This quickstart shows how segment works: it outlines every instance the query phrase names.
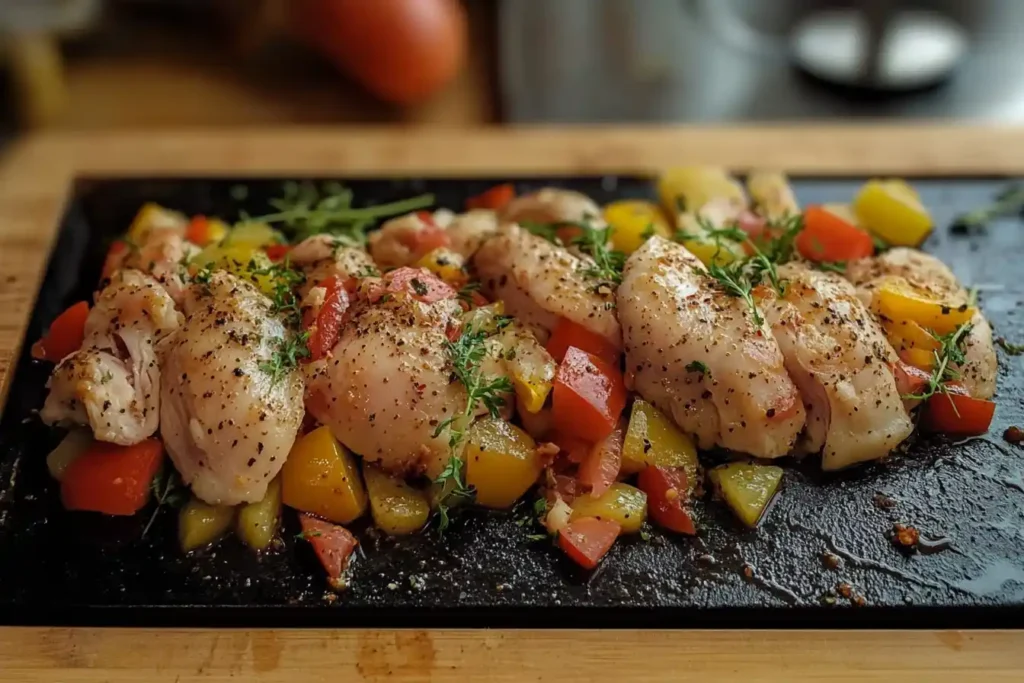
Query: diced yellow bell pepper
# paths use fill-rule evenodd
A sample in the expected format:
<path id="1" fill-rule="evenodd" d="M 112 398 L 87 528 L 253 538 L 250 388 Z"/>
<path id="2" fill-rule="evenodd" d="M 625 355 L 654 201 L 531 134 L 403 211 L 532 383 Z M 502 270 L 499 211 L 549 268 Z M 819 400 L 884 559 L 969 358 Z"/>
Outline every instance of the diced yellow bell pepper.
<path id="1" fill-rule="evenodd" d="M 932 228 L 931 218 L 913 190 L 904 182 L 897 180 L 870 180 L 860 191 L 854 201 L 853 208 L 862 226 L 880 237 L 889 244 L 901 246 L 917 246 L 927 237 Z"/>
<path id="2" fill-rule="evenodd" d="M 462 255 L 447 248 L 439 247 L 424 255 L 415 265 L 427 269 L 448 284 L 456 288 L 462 288 L 470 278 L 464 269 L 464 259 Z"/>
<path id="3" fill-rule="evenodd" d="M 503 301 L 500 300 L 493 303 L 475 308 L 470 310 L 463 315 L 463 324 L 466 329 L 470 328 L 477 332 L 482 332 L 489 335 L 497 332 L 497 323 L 499 318 L 504 315 L 505 309 Z"/>
<path id="4" fill-rule="evenodd" d="M 186 552 L 209 545 L 222 536 L 230 527 L 235 516 L 235 509 L 231 507 L 218 505 L 210 505 L 193 496 L 179 514 L 179 540 L 182 550 Z"/>
<path id="5" fill-rule="evenodd" d="M 935 366 L 935 355 L 933 351 L 916 348 L 909 348 L 899 352 L 899 355 L 902 360 L 910 365 L 925 371 L 931 371 Z"/>
<path id="6" fill-rule="evenodd" d="M 657 184 L 658 193 L 662 206 L 669 216 L 674 216 L 682 212 L 697 212 L 711 199 L 724 198 L 734 202 L 741 207 L 746 207 L 747 199 L 743 187 L 722 168 L 716 167 L 680 167 L 665 171 L 659 178 Z"/>
<path id="7" fill-rule="evenodd" d="M 188 223 L 187 217 L 180 213 L 173 211 L 154 203 L 146 203 L 140 210 L 133 220 L 127 234 L 128 239 L 135 244 L 143 243 L 151 230 L 155 228 L 170 228 L 179 229 L 183 232 Z"/>
<path id="8" fill-rule="evenodd" d="M 55 480 L 60 481 L 66 469 L 86 451 L 94 442 L 93 433 L 89 428 L 76 427 L 71 429 L 58 445 L 47 455 L 46 462 L 49 473 Z"/>
<path id="9" fill-rule="evenodd" d="M 747 189 L 753 202 L 762 216 L 774 220 L 801 213 L 799 205 L 784 173 L 768 171 L 754 171 L 747 178 Z"/>
<path id="10" fill-rule="evenodd" d="M 281 233 L 275 230 L 265 223 L 255 222 L 239 223 L 227 233 L 225 241 L 228 245 L 237 246 L 247 246 L 259 249 L 272 244 L 278 244 L 284 241 Z"/>
<path id="11" fill-rule="evenodd" d="M 959 304 L 938 300 L 914 288 L 903 279 L 891 278 L 881 284 L 876 291 L 871 304 L 878 314 L 892 321 L 910 320 L 916 323 L 927 330 L 931 330 L 940 335 L 944 335 L 954 331 L 961 325 L 970 321 L 976 312 L 976 308 L 965 303 Z"/>
<path id="12" fill-rule="evenodd" d="M 367 497 L 354 456 L 334 438 L 328 427 L 322 426 L 299 438 L 294 444 L 281 472 L 283 502 L 290 507 L 317 515 L 335 523 L 346 524 L 358 518 L 366 511 Z"/>
<path id="13" fill-rule="evenodd" d="M 882 326 L 891 345 L 898 351 L 906 349 L 921 349 L 929 352 L 940 349 L 941 344 L 937 339 L 919 324 L 911 320 L 905 320 L 895 321 L 887 318 L 882 320 Z"/>
<path id="14" fill-rule="evenodd" d="M 193 271 L 209 266 L 214 269 L 226 271 L 252 283 L 263 293 L 269 296 L 274 294 L 276 286 L 275 279 L 272 275 L 258 272 L 272 267 L 273 263 L 262 249 L 249 244 L 222 243 L 212 245 L 200 252 L 190 263 Z"/>
<path id="15" fill-rule="evenodd" d="M 206 240 L 202 246 L 220 243 L 229 235 L 230 228 L 226 222 L 216 218 L 207 218 L 206 235 Z"/>
<path id="16" fill-rule="evenodd" d="M 236 533 L 246 545 L 255 550 L 262 550 L 269 546 L 277 530 L 281 507 L 281 491 L 280 476 L 269 483 L 265 497 L 260 501 L 242 506 L 238 512 L 237 529 Z"/>
<path id="17" fill-rule="evenodd" d="M 678 429 L 672 421 L 652 405 L 638 397 L 633 404 L 622 452 L 622 472 L 627 474 L 639 472 L 648 465 L 655 465 L 671 469 L 684 468 L 687 475 L 689 488 L 691 492 L 697 483 L 698 465 L 697 451 L 692 439 Z"/>
<path id="18" fill-rule="evenodd" d="M 616 481 L 604 494 L 597 498 L 586 495 L 576 497 L 572 504 L 572 519 L 584 517 L 593 517 L 617 522 L 626 534 L 639 532 L 647 514 L 647 495 L 636 487 Z"/>
<path id="19" fill-rule="evenodd" d="M 782 468 L 752 463 L 734 462 L 711 469 L 709 478 L 732 511 L 749 528 L 755 528 L 763 515 L 770 501 L 777 491 L 783 472 Z"/>
<path id="20" fill-rule="evenodd" d="M 389 535 L 406 535 L 420 530 L 426 525 L 430 512 L 430 505 L 426 493 L 411 486 L 404 481 L 390 476 L 375 466 L 364 464 L 363 472 L 370 503 L 371 512 L 376 526 Z"/>
<path id="21" fill-rule="evenodd" d="M 704 264 L 709 266 L 713 264 L 723 266 L 746 256 L 741 243 L 725 238 L 714 239 L 708 235 L 707 231 L 694 214 L 686 213 L 678 217 L 679 234 L 682 235 L 681 244 Z"/>
<path id="22" fill-rule="evenodd" d="M 659 207 L 654 203 L 642 200 L 620 200 L 605 206 L 603 211 L 604 219 L 613 229 L 611 240 L 614 249 L 627 254 L 634 252 L 643 244 L 650 235 L 655 234 L 668 239 L 671 234 L 668 221 Z"/>
<path id="23" fill-rule="evenodd" d="M 537 451 L 535 441 L 525 431 L 499 418 L 485 417 L 475 422 L 468 430 L 464 452 L 466 483 L 476 488 L 476 502 L 484 507 L 497 508 L 509 508 L 537 481 L 544 465 Z"/>
<path id="24" fill-rule="evenodd" d="M 539 381 L 531 379 L 525 379 L 513 374 L 513 384 L 519 404 L 527 412 L 534 414 L 538 413 L 543 407 L 552 388 L 552 383 Z"/>

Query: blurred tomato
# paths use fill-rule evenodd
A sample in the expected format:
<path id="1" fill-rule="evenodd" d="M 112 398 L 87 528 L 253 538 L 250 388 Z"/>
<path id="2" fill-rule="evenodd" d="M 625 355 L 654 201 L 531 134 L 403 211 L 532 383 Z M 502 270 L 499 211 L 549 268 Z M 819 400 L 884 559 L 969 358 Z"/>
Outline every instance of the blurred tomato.
<path id="1" fill-rule="evenodd" d="M 381 98 L 400 104 L 409 104 L 428 97 L 451 80 L 465 62 L 467 23 L 464 10 L 458 0 L 292 0 L 288 3 L 293 27 L 345 72 Z"/>

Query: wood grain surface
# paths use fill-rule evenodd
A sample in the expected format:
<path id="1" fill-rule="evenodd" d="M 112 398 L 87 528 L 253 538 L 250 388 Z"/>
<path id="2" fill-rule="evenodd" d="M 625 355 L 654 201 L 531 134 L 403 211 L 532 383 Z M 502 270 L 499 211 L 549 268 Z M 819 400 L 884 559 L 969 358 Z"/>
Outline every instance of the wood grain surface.
<path id="1" fill-rule="evenodd" d="M 644 129 L 605 128 L 472 130 L 292 129 L 47 135 L 18 142 L 0 161 L 0 390 L 6 391 L 70 183 L 76 176 L 253 176 L 395 174 L 474 175 L 650 173 L 672 165 L 712 163 L 738 170 L 768 166 L 802 174 L 1024 175 L 1024 129 L 916 126 Z M 0 628 L 0 681 L 38 682 L 185 683 L 192 681 L 265 680 L 291 683 L 484 679 L 502 681 L 591 681 L 613 675 L 617 681 L 901 681 L 1024 681 L 1024 632 L 662 631 L 331 631 L 157 630 Z"/>

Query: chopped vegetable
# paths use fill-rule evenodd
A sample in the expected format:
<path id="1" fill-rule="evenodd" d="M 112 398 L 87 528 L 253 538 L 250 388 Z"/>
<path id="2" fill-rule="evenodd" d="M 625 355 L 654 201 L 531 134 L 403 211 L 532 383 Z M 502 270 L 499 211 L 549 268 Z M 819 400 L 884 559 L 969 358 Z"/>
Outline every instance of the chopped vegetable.
<path id="1" fill-rule="evenodd" d="M 338 339 L 342 322 L 349 306 L 349 297 L 342 280 L 339 276 L 335 275 L 328 278 L 318 285 L 326 290 L 324 300 L 315 318 L 307 325 L 309 358 L 314 361 L 326 357 L 333 349 Z"/>
<path id="2" fill-rule="evenodd" d="M 339 523 L 348 523 L 363 515 L 367 506 L 367 497 L 354 456 L 337 441 L 325 425 L 299 438 L 295 443 L 282 469 L 282 498 L 285 505 L 305 512 L 309 512 Z"/>
<path id="3" fill-rule="evenodd" d="M 154 203 L 145 203 L 136 215 L 128 230 L 127 237 L 129 241 L 135 244 L 142 244 L 153 229 L 170 229 L 179 230 L 183 232 L 188 223 L 188 219 L 182 214 L 172 211 Z"/>
<path id="4" fill-rule="evenodd" d="M 54 362 L 58 362 L 81 348 L 84 339 L 86 319 L 89 313 L 89 304 L 83 301 L 75 304 L 68 308 L 55 319 L 44 337 L 33 345 L 32 356 L 38 360 L 46 360 Z"/>
<path id="5" fill-rule="evenodd" d="M 302 530 L 301 537 L 309 542 L 325 570 L 330 585 L 337 590 L 343 588 L 342 575 L 348 564 L 349 559 L 358 542 L 354 536 L 346 528 L 319 519 L 306 513 L 299 515 Z"/>
<path id="6" fill-rule="evenodd" d="M 572 521 L 559 532 L 558 540 L 559 546 L 572 560 L 585 569 L 593 569 L 608 552 L 617 538 L 621 530 L 620 526 L 615 522 L 610 520 L 603 520 L 592 518 L 578 518 Z"/>
<path id="7" fill-rule="evenodd" d="M 619 482 L 611 485 L 604 494 L 596 498 L 587 495 L 577 496 L 571 504 L 573 511 L 573 520 L 581 518 L 594 518 L 614 521 L 620 528 L 621 533 L 638 533 L 647 516 L 647 496 L 642 490 L 627 484 Z"/>
<path id="8" fill-rule="evenodd" d="M 917 322 L 907 319 L 896 321 L 885 318 L 880 321 L 889 341 L 898 352 L 907 349 L 919 349 L 928 352 L 939 350 L 941 344 L 936 338 Z"/>
<path id="9" fill-rule="evenodd" d="M 475 422 L 468 430 L 464 452 L 466 481 L 467 485 L 475 489 L 477 503 L 485 507 L 502 509 L 510 507 L 537 481 L 543 466 L 535 441 L 526 432 L 502 419 L 487 416 Z"/>
<path id="10" fill-rule="evenodd" d="M 563 433 L 591 441 L 596 441 L 605 437 L 613 430 L 626 403 L 626 391 L 621 373 L 618 368 L 599 358 L 574 347 L 570 347 L 558 369 L 553 387 L 553 410 L 554 422 Z"/>
<path id="11" fill-rule="evenodd" d="M 225 241 L 234 247 L 243 246 L 254 249 L 264 249 L 283 242 L 284 240 L 281 234 L 266 223 L 261 221 L 248 220 L 237 225 L 229 231 Z"/>
<path id="12" fill-rule="evenodd" d="M 447 248 L 451 242 L 450 237 L 445 229 L 436 224 L 431 213 L 427 211 L 418 211 L 415 216 L 421 221 L 420 229 L 403 231 L 399 236 L 400 243 L 408 249 L 414 261 L 422 258 L 429 253 L 438 249 Z"/>
<path id="13" fill-rule="evenodd" d="M 776 220 L 800 213 L 800 209 L 793 192 L 785 175 L 779 172 L 763 171 L 753 171 L 747 178 L 747 190 L 759 214 L 769 219 Z"/>
<path id="14" fill-rule="evenodd" d="M 692 535 L 697 532 L 687 507 L 690 492 L 692 488 L 689 484 L 685 469 L 671 469 L 649 464 L 638 475 L 638 486 L 647 496 L 650 516 L 657 525 L 672 531 Z"/>
<path id="15" fill-rule="evenodd" d="M 783 472 L 780 467 L 740 462 L 734 462 L 714 468 L 710 471 L 709 476 L 719 493 L 733 512 L 746 526 L 753 528 L 757 526 L 771 500 L 778 488 Z"/>
<path id="16" fill-rule="evenodd" d="M 613 248 L 628 255 L 637 250 L 653 234 L 669 239 L 671 233 L 668 222 L 660 208 L 654 203 L 642 200 L 620 200 L 612 203 L 604 207 L 603 214 L 605 220 L 613 229 L 611 239 Z"/>
<path id="17" fill-rule="evenodd" d="M 699 212 L 710 200 L 723 199 L 740 208 L 744 208 L 748 202 L 743 188 L 724 168 L 699 166 L 669 169 L 660 176 L 657 183 L 657 190 L 662 206 L 669 215 L 676 215 L 682 212 Z"/>
<path id="18" fill-rule="evenodd" d="M 231 526 L 235 518 L 235 511 L 233 507 L 208 504 L 193 496 L 179 513 L 179 540 L 182 551 L 187 552 L 207 546 L 221 537 Z"/>
<path id="19" fill-rule="evenodd" d="M 901 360 L 894 364 L 893 368 L 893 372 L 898 391 L 902 397 L 918 395 L 926 391 L 929 385 L 932 376 L 931 372 L 920 369 Z"/>
<path id="20" fill-rule="evenodd" d="M 932 220 L 914 191 L 905 182 L 898 180 L 870 180 L 860 191 L 854 201 L 853 208 L 862 226 L 883 239 L 890 245 L 903 246 L 918 246 L 928 235 L 932 228 Z"/>
<path id="21" fill-rule="evenodd" d="M 193 217 L 186 228 L 185 239 L 190 242 L 199 246 L 205 246 L 212 243 L 217 243 L 223 240 L 228 234 L 228 227 L 224 222 L 217 219 L 210 219 L 202 215 L 198 215 Z"/>
<path id="22" fill-rule="evenodd" d="M 291 246 L 283 244 L 271 244 L 264 247 L 264 252 L 271 261 L 275 263 L 282 261 L 287 256 L 291 250 Z"/>
<path id="23" fill-rule="evenodd" d="M 702 217 L 695 214 L 685 213 L 678 218 L 678 229 L 674 236 L 685 248 L 707 266 L 716 265 L 723 266 L 745 257 L 746 253 L 741 241 L 746 238 L 746 233 L 740 232 L 735 235 L 740 240 L 727 238 L 724 233 Z"/>
<path id="24" fill-rule="evenodd" d="M 970 397 L 959 383 L 948 383 L 945 391 L 938 392 L 929 399 L 925 407 L 924 422 L 928 429 L 958 436 L 982 435 L 988 431 L 994 415 L 995 405 L 993 401 Z"/>
<path id="25" fill-rule="evenodd" d="M 602 336 L 592 332 L 580 325 L 565 318 L 561 318 L 548 341 L 546 349 L 557 362 L 562 362 L 568 349 L 574 347 L 602 359 L 608 363 L 617 364 L 620 355 L 618 349 Z"/>
<path id="26" fill-rule="evenodd" d="M 378 300 L 388 293 L 394 294 L 403 293 L 423 303 L 433 303 L 445 299 L 455 299 L 458 295 L 457 290 L 446 284 L 435 275 L 424 268 L 403 267 L 392 271 L 384 277 L 384 287 L 369 294 L 369 298 L 371 302 Z"/>
<path id="27" fill-rule="evenodd" d="M 510 183 L 506 183 L 497 185 L 481 193 L 466 200 L 466 210 L 483 209 L 487 209 L 499 211 L 515 198 L 516 194 L 514 185 Z"/>
<path id="28" fill-rule="evenodd" d="M 936 359 L 934 351 L 915 348 L 906 348 L 898 351 L 899 358 L 905 363 L 916 368 L 926 371 L 931 371 L 935 369 Z"/>
<path id="29" fill-rule="evenodd" d="M 626 427 L 625 420 L 620 420 L 616 427 L 609 435 L 589 448 L 587 453 L 579 466 L 577 477 L 584 489 L 590 491 L 590 496 L 596 498 L 602 496 L 612 485 L 618 476 L 622 465 L 622 451 Z"/>
<path id="30" fill-rule="evenodd" d="M 635 398 L 623 447 L 622 469 L 624 473 L 635 473 L 643 471 L 646 466 L 654 465 L 667 469 L 685 469 L 691 492 L 697 481 L 698 469 L 697 449 L 692 439 L 681 431 L 671 420 L 652 405 L 640 398 Z"/>
<path id="31" fill-rule="evenodd" d="M 428 252 L 415 263 L 416 267 L 425 268 L 447 284 L 457 289 L 463 287 L 467 282 L 469 277 L 463 267 L 465 259 L 458 253 L 446 247 L 438 247 Z"/>
<path id="32" fill-rule="evenodd" d="M 426 493 L 409 485 L 405 481 L 392 477 L 373 465 L 364 463 L 363 472 L 370 503 L 371 511 L 375 525 L 389 535 L 406 535 L 420 530 L 427 524 L 430 513 L 430 504 Z"/>
<path id="33" fill-rule="evenodd" d="M 163 456 L 163 446 L 159 439 L 151 438 L 131 446 L 122 446 L 101 442 L 94 442 L 87 451 L 68 465 L 61 480 L 61 496 L 64 507 L 69 510 L 93 511 L 111 515 L 133 515 L 144 507 L 150 496 L 151 483 L 160 467 Z"/>
<path id="34" fill-rule="evenodd" d="M 247 546 L 256 550 L 262 550 L 268 547 L 276 534 L 282 505 L 281 496 L 281 482 L 279 476 L 270 482 L 263 499 L 257 502 L 241 506 L 238 511 L 237 534 Z"/>
<path id="35" fill-rule="evenodd" d="M 61 481 L 67 468 L 93 445 L 93 436 L 91 430 L 79 426 L 69 431 L 53 451 L 49 453 L 46 459 L 47 468 L 51 476 L 57 481 Z"/>
<path id="36" fill-rule="evenodd" d="M 804 229 L 797 235 L 796 246 L 801 255 L 810 260 L 818 262 L 843 262 L 868 257 L 874 253 L 873 241 L 868 233 L 820 206 L 811 206 L 804 211 Z"/>
<path id="37" fill-rule="evenodd" d="M 978 309 L 965 303 L 958 304 L 936 299 L 927 293 L 918 290 L 901 278 L 889 278 L 878 287 L 873 298 L 873 309 L 883 317 L 893 321 L 911 320 L 924 328 L 932 330 L 937 334 L 942 335 L 952 332 L 972 319 Z"/>

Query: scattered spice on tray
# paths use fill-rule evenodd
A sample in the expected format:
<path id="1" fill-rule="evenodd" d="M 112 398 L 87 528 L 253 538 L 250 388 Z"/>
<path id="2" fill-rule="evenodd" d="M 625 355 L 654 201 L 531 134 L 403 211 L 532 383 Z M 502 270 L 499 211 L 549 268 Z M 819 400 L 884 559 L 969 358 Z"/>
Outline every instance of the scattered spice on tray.
<path id="1" fill-rule="evenodd" d="M 912 526 L 898 523 L 893 526 L 892 537 L 893 543 L 900 547 L 911 549 L 916 547 L 920 538 L 920 534 L 919 530 Z"/>
<path id="2" fill-rule="evenodd" d="M 895 499 L 883 493 L 878 492 L 873 495 L 873 502 L 878 509 L 889 510 L 895 507 L 897 503 Z"/>
<path id="3" fill-rule="evenodd" d="M 850 583 L 844 582 L 840 582 L 836 587 L 836 591 L 843 597 L 849 599 L 853 594 L 853 588 Z"/>
<path id="4" fill-rule="evenodd" d="M 748 564 L 744 564 L 742 567 L 742 573 L 744 577 L 748 580 L 752 579 L 754 575 L 754 570 L 752 566 Z"/>
<path id="5" fill-rule="evenodd" d="M 825 567 L 832 570 L 836 570 L 840 567 L 841 561 L 839 557 L 831 552 L 825 551 L 822 555 L 822 561 Z"/>

